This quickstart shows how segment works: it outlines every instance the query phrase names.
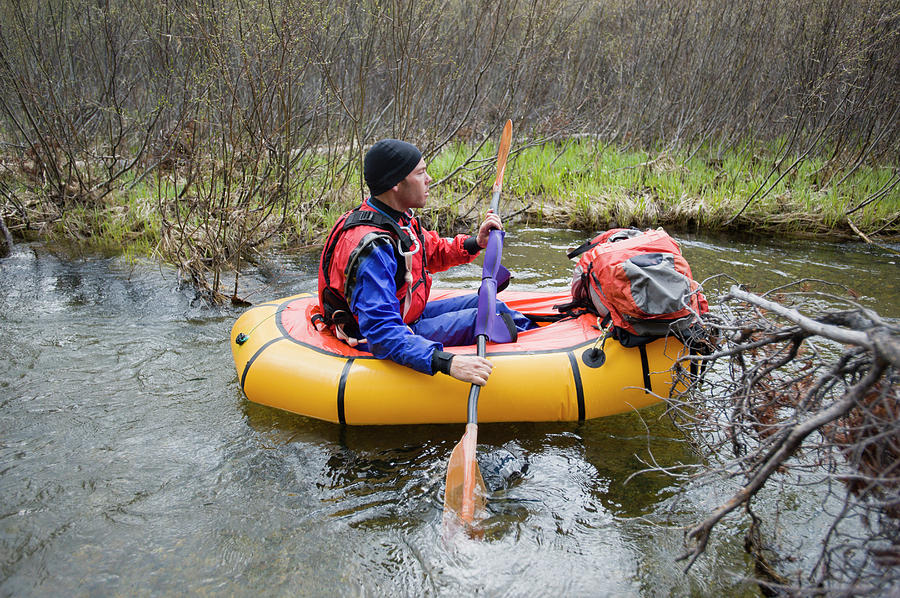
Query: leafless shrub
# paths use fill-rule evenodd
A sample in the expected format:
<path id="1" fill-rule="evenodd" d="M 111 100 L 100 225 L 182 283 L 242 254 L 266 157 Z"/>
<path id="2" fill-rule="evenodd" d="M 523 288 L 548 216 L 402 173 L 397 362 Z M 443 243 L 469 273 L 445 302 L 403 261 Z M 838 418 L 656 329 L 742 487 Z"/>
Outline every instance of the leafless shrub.
<path id="1" fill-rule="evenodd" d="M 112 10 L 104 10 L 88 3 L 32 3 L 5 2 L 0 15 L 4 24 L 0 45 L 0 103 L 7 133 L 17 140 L 22 150 L 21 169 L 61 207 L 68 202 L 87 203 L 101 201 L 135 165 L 145 150 L 159 114 L 153 106 L 134 102 L 143 84 L 145 66 L 140 53 L 131 50 L 142 43 L 137 23 Z"/>
<path id="2" fill-rule="evenodd" d="M 448 0 L 361 2 L 348 0 L 210 3 L 199 0 L 100 4 L 79 0 L 51 3 L 15 1 L 0 3 L 0 131 L 18 152 L 21 174 L 61 211 L 66 205 L 98 203 L 114 191 L 146 184 L 159 189 L 158 202 L 191 197 L 211 205 L 189 207 L 197 219 L 233 209 L 253 217 L 219 218 L 217 228 L 203 233 L 203 243 L 215 241 L 213 271 L 239 256 L 247 257 L 274 230 L 305 217 L 305 209 L 337 189 L 352 199 L 365 192 L 359 167 L 365 148 L 378 137 L 399 137 L 416 142 L 430 156 L 460 139 L 478 148 L 507 117 L 515 120 L 518 143 L 583 135 L 664 151 L 676 147 L 706 153 L 711 163 L 751 139 L 774 143 L 774 156 L 747 151 L 748 168 L 765 167 L 770 176 L 731 217 L 734 227 L 743 224 L 747 207 L 767 196 L 782 178 L 797 176 L 799 157 L 825 157 L 810 183 L 821 189 L 839 186 L 864 163 L 895 160 L 900 151 L 900 8 L 895 0 L 706 1 L 626 0 L 611 2 L 528 0 Z M 441 182 L 470 192 L 490 165 L 476 163 L 472 151 L 463 167 Z M 900 173 L 847 212 L 848 221 L 856 211 L 895 196 Z M 309 176 L 330 189 L 313 190 L 303 183 Z"/>

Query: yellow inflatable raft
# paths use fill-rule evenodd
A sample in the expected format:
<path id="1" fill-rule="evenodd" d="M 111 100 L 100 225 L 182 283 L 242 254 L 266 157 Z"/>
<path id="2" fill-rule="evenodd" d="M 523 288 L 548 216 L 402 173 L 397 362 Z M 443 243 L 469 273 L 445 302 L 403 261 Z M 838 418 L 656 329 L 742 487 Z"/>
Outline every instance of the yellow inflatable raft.
<path id="1" fill-rule="evenodd" d="M 465 423 L 469 385 L 443 374 L 430 376 L 350 347 L 326 331 L 320 333 L 310 321 L 318 309 L 316 297 L 306 294 L 257 305 L 241 315 L 232 329 L 231 346 L 240 385 L 250 401 L 319 419 L 355 425 L 440 423 Z M 621 413 L 651 405 L 673 390 L 673 362 L 687 351 L 682 343 L 674 338 L 659 339 L 641 348 L 625 348 L 611 338 L 604 345 L 602 365 L 594 348 L 601 333 L 595 316 L 587 315 L 554 322 L 520 334 L 516 343 L 487 345 L 487 357 L 495 366 L 488 382 L 481 390 L 478 406 L 478 422 L 547 421 L 577 421 Z M 506 291 L 497 296 L 514 309 L 533 315 L 553 315 L 553 305 L 568 302 L 568 295 Z M 435 289 L 432 293 L 433 300 L 465 292 Z M 452 353 L 475 354 L 475 346 L 444 348 Z"/>

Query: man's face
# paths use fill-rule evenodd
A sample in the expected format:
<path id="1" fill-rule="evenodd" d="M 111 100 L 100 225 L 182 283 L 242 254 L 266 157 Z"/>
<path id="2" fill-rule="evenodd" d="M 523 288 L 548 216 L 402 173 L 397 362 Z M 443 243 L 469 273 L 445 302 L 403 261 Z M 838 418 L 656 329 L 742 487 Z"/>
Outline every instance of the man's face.
<path id="1" fill-rule="evenodd" d="M 427 174 L 425 161 L 422 158 L 417 165 L 409 175 L 397 184 L 397 199 L 403 211 L 412 208 L 420 208 L 425 206 L 429 193 L 428 188 L 433 179 Z"/>

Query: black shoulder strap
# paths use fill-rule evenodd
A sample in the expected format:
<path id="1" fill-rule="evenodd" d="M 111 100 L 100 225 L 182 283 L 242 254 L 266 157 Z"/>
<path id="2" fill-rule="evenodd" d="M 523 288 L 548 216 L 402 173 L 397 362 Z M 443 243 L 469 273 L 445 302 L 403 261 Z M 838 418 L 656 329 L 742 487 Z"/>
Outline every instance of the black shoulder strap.
<path id="1" fill-rule="evenodd" d="M 400 225 L 392 219 L 382 213 L 375 211 L 356 209 L 345 219 L 342 229 L 345 230 L 361 225 L 373 226 L 393 233 L 399 238 L 404 251 L 408 251 L 415 245 L 407 232 L 401 229 Z"/>
<path id="2" fill-rule="evenodd" d="M 572 250 L 567 253 L 567 258 L 572 259 L 588 251 L 600 243 L 598 242 L 594 242 L 591 240 L 584 243 L 577 248 Z"/>
<path id="3" fill-rule="evenodd" d="M 409 252 L 415 244 L 409 231 L 416 235 L 421 249 L 421 260 L 422 270 L 421 275 L 424 279 L 427 263 L 427 253 L 425 249 L 425 237 L 420 224 L 417 220 L 411 219 L 409 228 L 405 230 L 395 221 L 381 212 L 364 210 L 358 208 L 348 216 L 343 225 L 342 229 L 346 230 L 355 226 L 366 225 L 377 227 L 392 233 L 400 240 L 402 251 Z M 402 283 L 406 271 L 405 262 L 397 250 L 398 272 L 396 277 L 398 288 Z"/>
<path id="4" fill-rule="evenodd" d="M 398 249 L 390 236 L 382 232 L 371 232 L 366 234 L 351 254 L 345 270 L 345 287 L 349 289 L 355 286 L 359 264 L 371 253 L 375 246 L 382 242 L 390 245 L 393 250 L 395 259 L 397 263 L 395 274 L 395 285 L 398 290 L 404 284 L 406 271 L 406 262 L 403 256 L 399 253 Z"/>
<path id="5" fill-rule="evenodd" d="M 399 238 L 404 251 L 408 251 L 413 245 L 412 239 L 400 227 L 397 223 L 381 213 L 362 209 L 358 206 L 346 216 L 342 224 L 335 226 L 327 240 L 322 259 L 322 266 L 326 286 L 330 286 L 330 267 L 333 255 L 341 232 L 356 226 L 370 225 L 392 233 Z M 402 280 L 405 275 L 405 262 L 398 259 L 398 269 L 397 280 Z"/>

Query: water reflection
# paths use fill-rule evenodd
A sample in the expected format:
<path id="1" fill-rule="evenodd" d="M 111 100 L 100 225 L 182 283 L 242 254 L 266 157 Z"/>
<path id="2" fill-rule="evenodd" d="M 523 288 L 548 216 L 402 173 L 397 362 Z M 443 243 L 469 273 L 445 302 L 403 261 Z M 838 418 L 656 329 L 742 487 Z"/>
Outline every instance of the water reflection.
<path id="1" fill-rule="evenodd" d="M 652 496 L 634 502 L 617 495 L 624 474 L 608 462 L 608 451 L 617 440 L 614 423 L 608 428 L 566 425 L 480 425 L 479 451 L 489 454 L 498 450 L 513 451 L 528 458 L 529 468 L 522 478 L 491 495 L 483 543 L 462 540 L 448 547 L 436 533 L 440 526 L 442 482 L 449 454 L 461 434 L 460 426 L 425 426 L 411 430 L 404 428 L 344 428 L 311 424 L 315 432 L 308 430 L 305 418 L 279 417 L 277 422 L 249 407 L 246 414 L 269 443 L 269 448 L 283 455 L 309 451 L 311 445 L 329 456 L 319 461 L 319 469 L 306 470 L 306 475 L 315 480 L 318 499 L 322 504 L 316 513 L 326 518 L 317 533 L 323 541 L 346 535 L 345 527 L 375 538 L 388 550 L 358 554 L 361 560 L 375 566 L 368 572 L 385 583 L 385 571 L 405 585 L 390 590 L 412 595 L 427 591 L 450 595 L 473 584 L 490 594 L 535 595 L 535 582 L 570 595 L 596 595 L 597 587 L 622 595 L 635 594 L 636 556 L 632 540 L 643 536 L 635 531 L 626 534 L 619 518 L 629 509 L 641 512 L 657 499 Z M 590 451 L 602 466 L 592 463 L 585 448 L 591 440 L 599 440 Z M 621 459 L 633 470 L 638 460 Z"/>

